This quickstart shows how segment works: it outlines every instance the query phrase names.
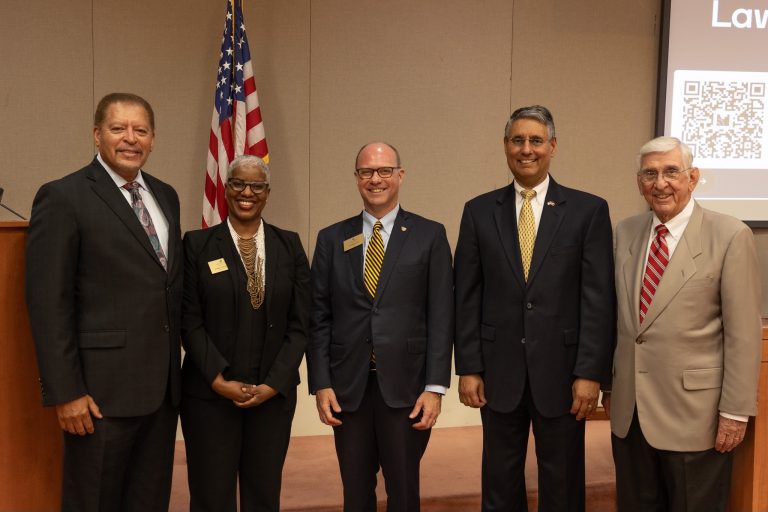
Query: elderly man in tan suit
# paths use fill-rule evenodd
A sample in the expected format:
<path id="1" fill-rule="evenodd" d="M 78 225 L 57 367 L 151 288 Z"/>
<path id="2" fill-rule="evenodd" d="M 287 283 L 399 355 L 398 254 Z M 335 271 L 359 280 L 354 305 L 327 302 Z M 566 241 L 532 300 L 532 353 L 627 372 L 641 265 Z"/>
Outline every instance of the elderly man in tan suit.
<path id="1" fill-rule="evenodd" d="M 637 184 L 652 211 L 624 220 L 615 231 L 615 260 L 618 309 L 618 341 L 615 354 L 612 392 L 605 393 L 604 404 L 610 415 L 619 511 L 725 511 L 728 498 L 733 449 L 743 440 L 749 416 L 756 415 L 757 385 L 761 349 L 760 294 L 760 275 L 752 231 L 739 220 L 703 208 L 690 198 L 700 176 L 687 145 L 672 137 L 659 137 L 645 144 L 640 151 Z"/>

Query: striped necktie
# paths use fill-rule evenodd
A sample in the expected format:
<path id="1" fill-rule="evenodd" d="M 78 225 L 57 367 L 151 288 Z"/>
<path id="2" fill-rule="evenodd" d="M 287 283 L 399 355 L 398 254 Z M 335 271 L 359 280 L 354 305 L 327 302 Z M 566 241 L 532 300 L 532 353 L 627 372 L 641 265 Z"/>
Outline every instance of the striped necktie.
<path id="1" fill-rule="evenodd" d="M 531 204 L 531 200 L 536 196 L 536 190 L 525 189 L 520 191 L 524 201 L 519 215 L 518 226 L 519 243 L 521 252 L 521 257 L 525 279 L 527 283 L 529 273 L 536 234 L 535 225 L 535 220 Z"/>
<path id="2" fill-rule="evenodd" d="M 132 181 L 123 185 L 124 189 L 128 190 L 130 194 L 132 207 L 148 237 L 153 248 L 163 268 L 167 270 L 167 259 L 162 247 L 151 217 L 144 203 L 140 193 L 141 186 L 138 182 Z"/>
<path id="3" fill-rule="evenodd" d="M 667 228 L 664 224 L 660 224 L 655 227 L 656 235 L 652 243 L 648 256 L 648 260 L 643 278 L 642 288 L 640 296 L 640 308 L 639 317 L 641 325 L 645 318 L 669 260 L 669 252 L 665 237 L 669 232 Z"/>
<path id="4" fill-rule="evenodd" d="M 383 239 L 380 232 L 382 224 L 379 220 L 374 224 L 372 235 L 369 241 L 366 249 L 364 269 L 364 281 L 365 287 L 371 297 L 375 297 L 379 277 L 384 257 L 384 248 Z"/>

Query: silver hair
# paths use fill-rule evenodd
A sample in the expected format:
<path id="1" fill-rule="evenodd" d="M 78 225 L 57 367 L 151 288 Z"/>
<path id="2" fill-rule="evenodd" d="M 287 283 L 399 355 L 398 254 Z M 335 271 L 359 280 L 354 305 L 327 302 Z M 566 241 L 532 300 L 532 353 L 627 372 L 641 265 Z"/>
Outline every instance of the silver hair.
<path id="1" fill-rule="evenodd" d="M 262 169 L 265 174 L 267 184 L 271 183 L 271 176 L 268 164 L 260 157 L 253 155 L 240 155 L 232 160 L 227 170 L 227 180 L 231 179 L 234 170 L 240 167 L 254 167 Z"/>
<path id="2" fill-rule="evenodd" d="M 546 107 L 539 105 L 532 105 L 534 106 L 521 107 L 514 111 L 507 122 L 504 133 L 505 139 L 509 137 L 509 133 L 512 125 L 517 119 L 531 119 L 539 122 L 545 125 L 548 131 L 548 135 L 550 139 L 555 138 L 556 135 L 554 122 L 552 114 Z"/>
<path id="3" fill-rule="evenodd" d="M 685 143 L 674 137 L 662 136 L 653 139 L 644 144 L 639 151 L 637 158 L 637 166 L 639 171 L 641 166 L 642 158 L 646 155 L 652 153 L 666 153 L 679 147 L 684 168 L 688 169 L 692 167 L 693 159 L 692 149 Z"/>

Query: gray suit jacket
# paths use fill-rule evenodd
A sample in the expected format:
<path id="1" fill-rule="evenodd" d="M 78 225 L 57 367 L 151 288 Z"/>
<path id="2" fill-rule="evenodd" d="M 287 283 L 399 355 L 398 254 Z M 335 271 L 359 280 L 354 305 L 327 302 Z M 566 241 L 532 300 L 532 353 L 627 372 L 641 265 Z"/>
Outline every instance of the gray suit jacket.
<path id="1" fill-rule="evenodd" d="M 36 346 L 44 405 L 64 403 L 89 393 L 105 416 L 121 417 L 145 415 L 157 410 L 169 389 L 173 403 L 178 403 L 180 392 L 180 325 L 183 263 L 179 219 L 179 200 L 173 188 L 143 172 L 144 178 L 169 223 L 168 271 L 164 270 L 132 208 L 102 166 L 94 159 L 88 166 L 59 180 L 43 185 L 35 197 L 29 229 L 26 258 L 26 288 L 29 316 Z"/>
<path id="2" fill-rule="evenodd" d="M 618 305 L 618 342 L 615 355 L 611 415 L 612 432 L 620 438 L 626 437 L 636 406 L 642 432 L 650 444 L 657 449 L 675 451 L 699 451 L 713 448 L 715 440 L 719 411 L 740 415 L 756 414 L 757 386 L 761 350 L 760 277 L 756 251 L 751 230 L 737 219 L 704 209 L 696 203 L 691 219 L 667 267 L 643 324 L 639 325 L 639 301 L 641 281 L 646 263 L 646 251 L 653 216 L 648 212 L 625 220 L 617 226 L 615 235 L 616 281 Z"/>

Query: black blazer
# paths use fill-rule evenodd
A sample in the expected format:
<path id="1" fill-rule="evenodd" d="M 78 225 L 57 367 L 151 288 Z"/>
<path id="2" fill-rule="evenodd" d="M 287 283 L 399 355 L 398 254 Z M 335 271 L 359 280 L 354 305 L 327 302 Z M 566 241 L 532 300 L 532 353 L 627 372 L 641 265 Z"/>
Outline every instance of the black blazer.
<path id="1" fill-rule="evenodd" d="M 40 372 L 43 404 L 50 405 L 69 401 L 89 393 L 105 416 L 122 417 L 149 414 L 159 408 L 169 386 L 173 403 L 178 404 L 180 385 L 180 324 L 183 266 L 177 193 L 169 186 L 142 171 L 145 181 L 169 223 L 168 271 L 163 269 L 133 209 L 102 166 L 94 159 L 91 164 L 72 174 L 42 186 L 34 200 L 27 243 L 26 266 L 27 302 Z"/>
<path id="2" fill-rule="evenodd" d="M 242 261 L 233 242 L 227 223 L 225 222 L 211 228 L 189 232 L 184 236 L 185 273 L 182 330 L 183 343 L 186 353 L 183 369 L 183 392 L 202 398 L 220 397 L 210 388 L 214 378 L 229 366 L 235 353 L 238 320 L 237 266 L 242 267 Z M 299 384 L 298 368 L 305 350 L 308 327 L 309 281 L 309 265 L 298 234 L 274 227 L 264 222 L 266 261 L 266 298 L 267 329 L 259 370 L 259 383 L 264 383 L 286 396 Z M 228 270 L 212 274 L 208 262 L 224 258 Z"/>
<path id="3" fill-rule="evenodd" d="M 391 407 L 412 407 L 427 384 L 449 386 L 453 311 L 451 255 L 444 226 L 400 209 L 388 242 L 375 298 L 371 300 L 365 291 L 362 278 L 364 257 L 362 245 L 344 251 L 344 241 L 362 233 L 362 214 L 323 229 L 318 236 L 312 267 L 312 297 L 311 334 L 307 354 L 310 392 L 331 386 L 343 411 L 355 411 L 361 402 L 367 383 L 371 350 L 375 349 L 378 383 L 385 402 Z"/>
<path id="4" fill-rule="evenodd" d="M 510 412 L 518 405 L 528 380 L 536 407 L 544 416 L 552 417 L 568 413 L 572 403 L 571 385 L 576 376 L 609 383 L 615 336 L 615 301 L 611 225 L 607 203 L 601 198 L 559 185 L 551 177 L 538 230 L 527 285 L 524 278 L 518 240 L 514 185 L 476 197 L 465 204 L 455 256 L 456 310 L 456 370 L 459 375 L 479 373 L 484 377 L 487 404 L 496 412 Z"/>

